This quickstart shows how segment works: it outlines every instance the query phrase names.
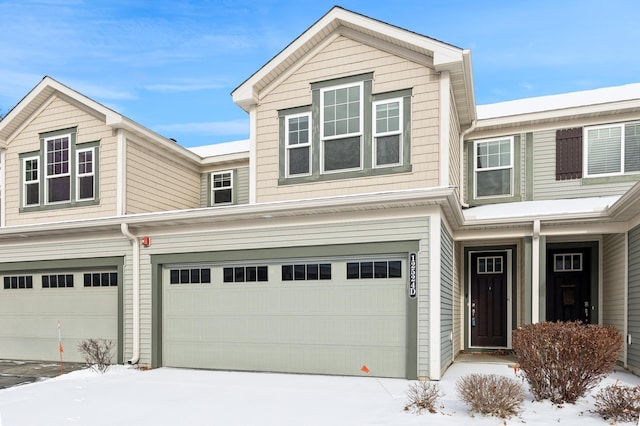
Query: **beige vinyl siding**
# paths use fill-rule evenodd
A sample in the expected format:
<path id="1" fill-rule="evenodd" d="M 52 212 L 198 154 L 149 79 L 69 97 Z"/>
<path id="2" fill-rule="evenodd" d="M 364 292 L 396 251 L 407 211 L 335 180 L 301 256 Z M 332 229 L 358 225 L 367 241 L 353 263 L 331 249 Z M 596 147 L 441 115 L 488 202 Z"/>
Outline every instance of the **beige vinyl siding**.
<path id="1" fill-rule="evenodd" d="M 534 156 L 534 200 L 541 200 L 618 195 L 621 195 L 633 185 L 636 181 L 595 184 L 583 184 L 583 179 L 563 180 L 557 181 L 555 171 L 556 151 L 555 130 L 542 131 L 535 132 L 533 136 Z"/>
<path id="2" fill-rule="evenodd" d="M 376 192 L 383 187 L 387 190 L 404 189 L 438 185 L 439 179 L 439 86 L 437 74 L 431 69 L 345 37 L 341 36 L 314 55 L 293 74 L 287 77 L 269 92 L 261 97 L 257 112 L 256 191 L 258 202 Z M 278 185 L 279 163 L 278 110 L 311 104 L 310 83 L 359 74 L 373 72 L 373 94 L 412 88 L 411 107 L 411 163 L 414 170 L 409 173 L 288 185 Z"/>
<path id="3" fill-rule="evenodd" d="M 622 336 L 626 335 L 625 309 L 620 308 L 626 304 L 626 236 L 625 234 L 604 235 L 603 246 L 603 270 L 602 293 L 602 323 L 606 325 L 612 325 L 619 329 Z M 621 352 L 619 360 L 624 361 L 626 358 L 626 349 Z"/>
<path id="4" fill-rule="evenodd" d="M 8 141 L 5 164 L 5 180 L 4 185 L 6 208 L 6 226 L 38 223 L 74 219 L 87 219 L 115 215 L 116 205 L 116 139 L 111 128 L 105 125 L 103 121 L 55 95 L 46 102 L 44 106 L 13 139 Z M 100 141 L 99 150 L 99 160 L 98 193 L 100 201 L 97 205 L 20 213 L 21 169 L 19 154 L 41 150 L 39 133 L 77 127 L 77 145 L 87 142 Z"/>
<path id="5" fill-rule="evenodd" d="M 200 205 L 200 173 L 195 166 L 190 165 L 178 158 L 176 154 L 171 159 L 154 151 L 158 149 L 149 144 L 141 144 L 127 141 L 126 169 L 127 181 L 126 198 L 126 210 L 127 214 L 195 208 Z"/>
<path id="6" fill-rule="evenodd" d="M 460 189 L 460 155 L 460 147 L 459 122 L 457 113 L 453 99 L 453 93 L 452 93 L 449 113 L 450 117 L 449 124 L 450 125 L 449 132 L 449 185 Z"/>

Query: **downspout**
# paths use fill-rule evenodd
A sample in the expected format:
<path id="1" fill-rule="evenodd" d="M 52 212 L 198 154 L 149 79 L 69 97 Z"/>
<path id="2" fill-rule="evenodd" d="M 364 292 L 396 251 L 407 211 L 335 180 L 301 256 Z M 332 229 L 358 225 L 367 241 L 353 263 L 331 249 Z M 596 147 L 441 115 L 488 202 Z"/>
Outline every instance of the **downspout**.
<path id="1" fill-rule="evenodd" d="M 464 192 L 463 188 L 464 176 L 464 137 L 469 133 L 476 129 L 477 120 L 474 119 L 472 122 L 470 127 L 461 133 L 460 138 L 459 145 L 460 149 L 459 168 L 459 201 L 462 208 L 467 208 L 470 206 L 464 202 Z M 468 161 L 472 161 L 469 158 Z"/>
<path id="2" fill-rule="evenodd" d="M 132 288 L 133 296 L 132 300 L 133 310 L 133 352 L 132 357 L 128 360 L 128 364 L 137 364 L 140 357 L 140 283 L 139 279 L 140 275 L 140 243 L 138 238 L 129 231 L 128 223 L 122 223 L 121 228 L 122 234 L 130 240 L 133 246 L 132 254 L 133 258 L 133 269 L 132 273 L 133 277 L 133 283 Z"/>

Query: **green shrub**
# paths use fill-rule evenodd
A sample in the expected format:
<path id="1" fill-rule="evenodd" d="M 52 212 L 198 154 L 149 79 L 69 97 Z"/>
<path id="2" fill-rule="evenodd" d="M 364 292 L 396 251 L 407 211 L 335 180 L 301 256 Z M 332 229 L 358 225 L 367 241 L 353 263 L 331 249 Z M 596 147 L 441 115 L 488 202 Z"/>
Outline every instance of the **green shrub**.
<path id="1" fill-rule="evenodd" d="M 462 377 L 457 381 L 456 386 L 459 398 L 470 407 L 470 411 L 502 418 L 508 418 L 519 413 L 521 404 L 524 400 L 524 392 L 522 384 L 515 380 L 507 377 L 493 374 L 470 374 L 470 375 Z"/>
<path id="2" fill-rule="evenodd" d="M 600 390 L 595 396 L 595 411 L 606 420 L 616 422 L 636 422 L 640 415 L 640 386 L 630 386 L 617 384 L 608 386 Z"/>
<path id="3" fill-rule="evenodd" d="M 573 403 L 579 398 L 583 396 L 613 370 L 623 343 L 619 332 L 614 326 L 586 325 L 579 322 L 544 322 L 522 326 L 513 332 L 512 346 L 519 366 L 529 384 L 531 392 L 537 400 L 547 399 L 559 404 L 564 402 Z"/>
<path id="4" fill-rule="evenodd" d="M 410 411 L 418 413 L 421 413 L 426 410 L 432 413 L 436 413 L 436 404 L 441 395 L 439 391 L 439 387 L 437 383 L 423 380 L 420 380 L 415 383 L 410 384 L 407 394 L 409 402 L 405 407 L 405 411 Z"/>

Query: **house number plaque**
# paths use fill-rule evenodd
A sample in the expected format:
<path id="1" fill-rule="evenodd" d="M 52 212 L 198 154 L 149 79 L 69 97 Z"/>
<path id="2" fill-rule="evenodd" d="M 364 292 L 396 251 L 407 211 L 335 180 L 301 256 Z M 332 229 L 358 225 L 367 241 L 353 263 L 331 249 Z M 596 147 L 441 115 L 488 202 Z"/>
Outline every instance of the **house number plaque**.
<path id="1" fill-rule="evenodd" d="M 417 258 L 415 253 L 410 253 L 409 258 L 409 297 L 412 299 L 416 298 L 417 294 Z"/>

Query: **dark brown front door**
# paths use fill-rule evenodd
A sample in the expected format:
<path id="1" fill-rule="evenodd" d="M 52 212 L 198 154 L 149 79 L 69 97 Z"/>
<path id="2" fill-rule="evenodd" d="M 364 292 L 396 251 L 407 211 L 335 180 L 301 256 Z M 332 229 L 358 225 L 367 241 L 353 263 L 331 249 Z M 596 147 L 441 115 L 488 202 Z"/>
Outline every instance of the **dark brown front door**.
<path id="1" fill-rule="evenodd" d="M 591 302 L 590 298 L 591 292 L 591 248 L 579 248 L 577 249 L 550 249 L 547 253 L 547 276 L 546 317 L 547 321 L 574 321 L 578 320 L 587 323 L 591 323 Z"/>
<path id="2" fill-rule="evenodd" d="M 471 300 L 470 313 L 471 347 L 507 347 L 507 269 L 507 252 L 480 252 L 471 254 Z"/>

